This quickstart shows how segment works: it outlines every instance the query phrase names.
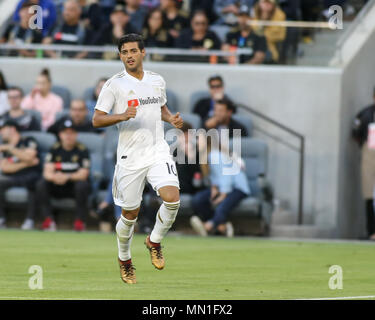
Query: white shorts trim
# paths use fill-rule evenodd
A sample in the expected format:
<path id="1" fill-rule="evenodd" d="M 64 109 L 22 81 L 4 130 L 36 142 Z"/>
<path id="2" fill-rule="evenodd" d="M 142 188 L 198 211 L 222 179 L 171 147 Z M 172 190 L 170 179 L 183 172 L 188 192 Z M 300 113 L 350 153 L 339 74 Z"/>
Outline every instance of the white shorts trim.
<path id="1" fill-rule="evenodd" d="M 173 181 L 167 181 L 169 182 L 165 181 L 167 182 L 163 182 L 157 185 L 154 189 L 156 192 L 158 196 L 160 196 L 159 191 L 160 188 L 167 186 L 174 186 L 178 188 L 180 190 L 179 182 Z"/>

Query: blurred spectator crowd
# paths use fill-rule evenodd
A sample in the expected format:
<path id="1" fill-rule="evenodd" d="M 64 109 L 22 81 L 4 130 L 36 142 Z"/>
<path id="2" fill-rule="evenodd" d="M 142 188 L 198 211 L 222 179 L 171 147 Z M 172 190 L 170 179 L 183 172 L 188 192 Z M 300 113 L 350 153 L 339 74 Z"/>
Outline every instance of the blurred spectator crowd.
<path id="1" fill-rule="evenodd" d="M 248 21 L 266 21 L 277 22 L 301 20 L 310 22 L 329 18 L 328 8 L 333 4 L 345 5 L 346 0 L 323 0 L 319 1 L 309 0 L 170 0 L 19 0 L 13 16 L 0 38 L 0 43 L 52 44 L 73 45 L 113 46 L 121 36 L 127 33 L 137 33 L 143 35 L 146 47 L 167 48 L 179 48 L 205 51 L 210 50 L 234 51 L 238 48 L 249 48 L 249 54 L 240 56 L 240 63 L 257 64 L 285 63 L 296 55 L 298 42 L 303 38 L 306 42 L 313 41 L 312 31 L 278 26 L 249 25 Z M 79 59 L 90 58 L 117 59 L 117 53 L 109 51 L 103 53 L 91 52 L 63 51 L 60 56 Z M 19 55 L 27 57 L 58 57 L 58 52 L 42 50 L 9 50 L 2 55 Z M 38 5 L 42 8 L 43 22 L 43 29 L 29 29 L 29 21 L 35 12 L 29 10 L 32 5 Z M 231 58 L 209 60 L 197 57 L 192 61 L 230 63 L 234 63 Z M 176 61 L 176 57 L 154 54 L 152 60 L 171 60 Z M 179 61 L 189 60 L 185 57 L 179 57 Z"/>

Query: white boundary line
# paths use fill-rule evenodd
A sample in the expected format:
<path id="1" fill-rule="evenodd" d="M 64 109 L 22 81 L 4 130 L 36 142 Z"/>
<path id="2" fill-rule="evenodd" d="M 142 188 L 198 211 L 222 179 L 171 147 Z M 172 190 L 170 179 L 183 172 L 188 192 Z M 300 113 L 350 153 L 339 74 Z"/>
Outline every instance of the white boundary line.
<path id="1" fill-rule="evenodd" d="M 375 299 L 375 295 L 370 295 L 368 296 L 360 296 L 344 297 L 340 297 L 322 298 L 314 298 L 298 299 L 294 299 L 297 300 L 341 300 L 358 299 Z"/>

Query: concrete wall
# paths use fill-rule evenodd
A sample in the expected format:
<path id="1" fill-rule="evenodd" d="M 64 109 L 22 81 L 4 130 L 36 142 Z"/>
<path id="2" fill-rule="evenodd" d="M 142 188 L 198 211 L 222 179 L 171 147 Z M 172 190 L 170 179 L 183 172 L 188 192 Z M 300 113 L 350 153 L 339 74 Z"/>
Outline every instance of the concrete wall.
<path id="1" fill-rule="evenodd" d="M 316 226 L 335 226 L 337 222 L 339 187 L 339 160 L 341 81 L 341 69 L 325 68 L 278 67 L 260 66 L 221 66 L 194 64 L 158 64 L 148 63 L 145 67 L 163 75 L 169 88 L 178 94 L 180 110 L 186 112 L 190 110 L 190 97 L 193 92 L 207 88 L 206 80 L 210 75 L 220 73 L 224 78 L 228 92 L 234 100 L 248 105 L 302 134 L 306 137 L 306 149 L 304 207 L 305 214 L 310 216 Z M 26 88 L 31 88 L 33 82 L 42 67 L 49 67 L 55 84 L 67 86 L 76 97 L 81 96 L 85 88 L 94 85 L 98 78 L 112 75 L 122 69 L 121 62 L 50 60 L 0 59 L 0 68 L 4 73 L 9 83 L 18 84 Z M 275 186 L 276 196 L 289 205 L 291 212 L 297 214 L 298 186 L 298 153 L 268 138 L 270 149 L 269 178 Z M 299 142 L 289 135 L 265 123 L 254 118 L 256 125 L 297 147 Z"/>
<path id="2" fill-rule="evenodd" d="M 365 211 L 360 186 L 360 152 L 358 146 L 350 139 L 350 130 L 352 121 L 358 111 L 373 103 L 373 89 L 375 85 L 375 62 L 374 58 L 375 46 L 375 31 L 373 33 L 350 63 L 346 66 L 342 81 L 341 121 L 340 130 L 340 153 L 339 184 L 340 186 L 338 200 L 339 217 L 338 222 L 341 237 L 357 237 L 366 235 L 365 222 Z"/>

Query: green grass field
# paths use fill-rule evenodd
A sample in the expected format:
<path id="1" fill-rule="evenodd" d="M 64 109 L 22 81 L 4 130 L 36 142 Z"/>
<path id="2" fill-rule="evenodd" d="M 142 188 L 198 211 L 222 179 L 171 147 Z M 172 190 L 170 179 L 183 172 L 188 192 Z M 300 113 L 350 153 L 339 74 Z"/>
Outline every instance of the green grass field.
<path id="1" fill-rule="evenodd" d="M 0 235 L 0 299 L 200 299 L 289 299 L 368 296 L 375 295 L 375 245 L 371 243 L 282 241 L 248 238 L 201 238 L 189 236 L 168 236 L 163 242 L 166 261 L 166 268 L 160 272 L 151 265 L 149 255 L 143 244 L 145 236 L 136 234 L 133 243 L 132 257 L 137 269 L 137 285 L 126 285 L 120 280 L 117 262 L 117 246 L 114 234 L 60 232 L 46 233 L 38 231 L 26 232 L 15 230 L 1 230 Z M 327 272 L 331 265 L 340 265 L 343 270 L 343 290 L 330 290 L 328 286 L 329 279 L 332 275 Z M 43 270 L 43 290 L 30 290 L 28 284 L 31 276 L 28 272 L 30 265 L 40 265 Z"/>

